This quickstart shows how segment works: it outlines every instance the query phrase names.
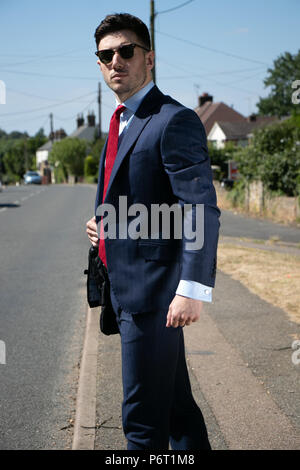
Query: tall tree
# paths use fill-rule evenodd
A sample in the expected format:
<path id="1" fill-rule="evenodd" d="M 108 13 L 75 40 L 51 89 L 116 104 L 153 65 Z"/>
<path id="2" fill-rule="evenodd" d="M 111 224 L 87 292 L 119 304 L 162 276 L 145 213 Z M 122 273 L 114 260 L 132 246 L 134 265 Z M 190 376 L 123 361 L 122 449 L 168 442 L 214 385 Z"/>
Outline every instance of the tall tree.
<path id="1" fill-rule="evenodd" d="M 292 83 L 297 80 L 300 80 L 300 50 L 294 56 L 293 54 L 286 52 L 277 58 L 274 62 L 273 68 L 268 68 L 268 76 L 265 78 L 264 83 L 266 87 L 272 87 L 268 97 L 264 98 L 261 98 L 257 105 L 260 115 L 276 115 L 280 117 L 300 113 L 300 105 L 296 105 L 292 103 L 292 95 L 295 90 L 292 87 Z"/>
<path id="2" fill-rule="evenodd" d="M 87 146 L 86 141 L 75 138 L 66 138 L 58 142 L 54 143 L 53 147 L 51 151 L 49 160 L 52 164 L 56 166 L 60 164 L 66 179 L 68 175 L 81 176 L 84 174 L 84 161 L 86 154 L 86 148 Z"/>

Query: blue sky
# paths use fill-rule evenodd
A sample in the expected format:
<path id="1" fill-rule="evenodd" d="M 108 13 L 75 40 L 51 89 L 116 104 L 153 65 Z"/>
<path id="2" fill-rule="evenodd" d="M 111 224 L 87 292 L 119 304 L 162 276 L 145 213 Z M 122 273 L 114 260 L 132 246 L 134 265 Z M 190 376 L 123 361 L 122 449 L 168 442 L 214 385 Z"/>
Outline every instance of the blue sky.
<path id="1" fill-rule="evenodd" d="M 95 0 L 53 0 L 49 2 L 37 0 L 0 0 L 0 79 L 6 84 L 6 105 L 0 105 L 0 127 L 8 132 L 14 130 L 27 131 L 31 136 L 42 126 L 49 135 L 50 127 L 49 113 L 53 112 L 55 129 L 64 128 L 68 134 L 76 128 L 76 115 L 81 112 L 86 116 L 88 110 L 93 110 L 97 116 L 97 90 L 99 80 L 102 85 L 102 114 L 103 130 L 107 132 L 114 105 L 114 96 L 103 82 L 94 53 L 96 49 L 93 36 L 96 27 L 106 14 L 125 11 L 137 15 L 149 26 L 150 0 L 107 1 Z M 300 47 L 299 28 L 300 0 L 216 0 L 212 1 L 194 0 L 182 8 L 166 13 L 162 12 L 182 4 L 185 0 L 155 0 L 155 7 L 157 12 L 156 25 L 157 84 L 161 90 L 191 108 L 197 106 L 197 95 L 207 91 L 214 96 L 214 101 L 223 101 L 245 115 L 255 112 L 258 98 L 267 94 L 263 82 L 268 67 L 272 66 L 273 60 L 286 51 L 296 53 Z"/>

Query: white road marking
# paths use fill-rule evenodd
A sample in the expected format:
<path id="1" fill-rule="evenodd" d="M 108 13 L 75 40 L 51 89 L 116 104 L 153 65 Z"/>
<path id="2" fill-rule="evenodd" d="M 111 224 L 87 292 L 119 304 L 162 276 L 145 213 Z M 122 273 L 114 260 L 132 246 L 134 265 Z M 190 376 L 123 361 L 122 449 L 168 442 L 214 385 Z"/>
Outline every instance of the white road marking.
<path id="1" fill-rule="evenodd" d="M 38 191 L 34 193 L 30 193 L 30 194 L 26 196 L 21 198 L 21 201 L 24 201 L 28 199 L 28 198 L 33 196 L 36 195 L 40 194 L 41 192 L 46 190 L 48 188 L 43 188 Z M 0 212 L 3 212 L 7 210 L 9 208 L 5 207 L 0 209 Z M 20 203 L 20 201 L 16 200 L 18 201 L 14 201 L 13 204 L 19 205 Z"/>

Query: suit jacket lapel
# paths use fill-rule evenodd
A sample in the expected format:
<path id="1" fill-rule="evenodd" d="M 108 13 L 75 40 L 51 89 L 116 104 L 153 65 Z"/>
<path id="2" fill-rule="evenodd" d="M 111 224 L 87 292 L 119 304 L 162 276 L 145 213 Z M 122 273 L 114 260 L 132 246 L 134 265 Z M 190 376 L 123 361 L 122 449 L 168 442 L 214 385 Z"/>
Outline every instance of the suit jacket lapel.
<path id="1" fill-rule="evenodd" d="M 102 150 L 99 161 L 98 183 L 98 185 L 96 199 L 96 209 L 102 203 L 103 193 L 104 173 L 104 165 L 106 153 L 107 145 L 108 138 L 107 138 Z"/>
<path id="2" fill-rule="evenodd" d="M 152 117 L 153 108 L 157 106 L 158 102 L 158 97 L 164 95 L 160 92 L 155 85 L 146 96 L 139 107 L 136 113 L 131 122 L 126 134 L 123 139 L 119 148 L 114 164 L 110 178 L 109 184 L 107 189 L 106 198 L 109 193 L 111 187 L 122 162 L 136 141 L 146 125 Z"/>
<path id="3" fill-rule="evenodd" d="M 123 140 L 122 141 L 117 154 L 111 174 L 107 191 L 106 195 L 108 195 L 112 184 L 117 173 L 120 167 L 122 162 L 138 138 L 146 124 L 150 120 L 152 116 L 148 116 L 146 119 L 141 119 L 136 116 L 135 115 Z"/>

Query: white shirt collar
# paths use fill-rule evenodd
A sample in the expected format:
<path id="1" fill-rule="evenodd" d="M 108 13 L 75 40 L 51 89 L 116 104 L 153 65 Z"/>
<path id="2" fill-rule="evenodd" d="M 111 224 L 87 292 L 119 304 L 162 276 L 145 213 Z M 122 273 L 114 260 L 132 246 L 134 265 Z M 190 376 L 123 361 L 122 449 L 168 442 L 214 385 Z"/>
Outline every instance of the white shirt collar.
<path id="1" fill-rule="evenodd" d="M 130 110 L 133 115 L 137 110 L 139 106 L 143 99 L 149 91 L 153 88 L 154 84 L 155 83 L 151 80 L 149 83 L 132 96 L 122 103 L 121 104 L 125 106 L 128 110 Z M 116 106 L 120 105 L 120 104 L 116 99 Z"/>

